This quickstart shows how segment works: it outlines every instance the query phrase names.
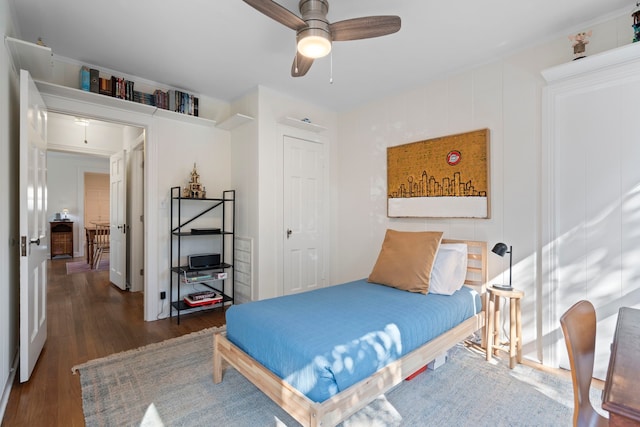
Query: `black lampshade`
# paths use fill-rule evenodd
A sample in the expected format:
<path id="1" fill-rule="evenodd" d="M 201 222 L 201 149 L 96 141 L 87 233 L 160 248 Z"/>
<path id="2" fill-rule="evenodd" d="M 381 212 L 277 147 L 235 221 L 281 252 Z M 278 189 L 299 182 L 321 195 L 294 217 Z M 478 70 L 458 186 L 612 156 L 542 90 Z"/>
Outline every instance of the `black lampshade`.
<path id="1" fill-rule="evenodd" d="M 507 253 L 508 253 L 508 246 L 504 243 L 498 243 L 493 247 L 492 252 L 502 257 L 503 256 Z"/>
<path id="2" fill-rule="evenodd" d="M 504 243 L 500 242 L 493 247 L 492 252 L 502 257 L 509 252 L 510 257 L 509 262 L 509 282 L 508 286 L 504 285 L 493 285 L 501 289 L 511 290 L 512 288 L 512 247 L 508 246 Z"/>

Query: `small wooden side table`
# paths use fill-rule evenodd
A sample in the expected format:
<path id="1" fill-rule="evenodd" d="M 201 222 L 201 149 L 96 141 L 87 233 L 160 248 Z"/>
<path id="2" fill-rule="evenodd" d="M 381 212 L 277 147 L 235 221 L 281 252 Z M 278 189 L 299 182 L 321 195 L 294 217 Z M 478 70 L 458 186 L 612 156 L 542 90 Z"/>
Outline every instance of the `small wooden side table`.
<path id="1" fill-rule="evenodd" d="M 50 221 L 50 256 L 52 260 L 56 256 L 63 255 L 74 256 L 73 247 L 73 221 Z"/>
<path id="2" fill-rule="evenodd" d="M 486 339 L 487 343 L 486 352 L 486 360 L 490 361 L 493 354 L 497 355 L 498 350 L 506 351 L 509 355 L 509 364 L 510 368 L 514 368 L 516 361 L 521 364 L 522 358 L 522 336 L 521 313 L 521 300 L 524 296 L 524 292 L 516 289 L 507 290 L 494 287 L 488 287 L 487 291 L 489 294 L 489 306 L 487 312 L 488 319 L 487 320 Z M 510 304 L 510 332 L 509 341 L 504 343 L 500 342 L 500 297 L 509 298 Z"/>

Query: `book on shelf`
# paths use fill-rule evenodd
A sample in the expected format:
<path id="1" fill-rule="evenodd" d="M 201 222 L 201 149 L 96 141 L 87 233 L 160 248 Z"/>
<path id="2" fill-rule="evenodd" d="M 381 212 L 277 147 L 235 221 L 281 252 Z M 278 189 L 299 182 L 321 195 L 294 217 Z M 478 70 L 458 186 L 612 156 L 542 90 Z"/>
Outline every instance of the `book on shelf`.
<path id="1" fill-rule="evenodd" d="M 199 99 L 195 95 L 177 90 L 169 90 L 165 91 L 158 89 L 150 94 L 134 90 L 135 82 L 124 78 L 115 76 L 105 77 L 100 77 L 100 71 L 86 66 L 82 66 L 80 70 L 80 89 L 129 101 L 150 105 L 155 107 L 188 115 L 199 116 Z"/>
<path id="2" fill-rule="evenodd" d="M 103 77 L 99 78 L 99 93 L 103 95 L 106 95 L 111 96 L 112 92 L 112 80 L 109 78 L 101 78 Z"/>
<path id="3" fill-rule="evenodd" d="M 134 101 L 134 82 L 120 77 L 112 76 L 110 77 L 111 83 L 111 90 L 110 95 L 120 99 Z M 108 94 L 105 90 L 105 95 L 109 95 Z"/>
<path id="4" fill-rule="evenodd" d="M 96 69 L 90 69 L 90 91 L 95 93 L 99 93 L 99 71 Z"/>
<path id="5" fill-rule="evenodd" d="M 171 90 L 169 98 L 169 109 L 173 111 L 188 115 L 197 116 L 199 115 L 199 110 L 198 106 L 199 102 L 198 98 L 192 94 L 191 94 L 177 90 Z"/>
<path id="6" fill-rule="evenodd" d="M 82 66 L 80 72 L 80 89 L 84 91 L 90 91 L 90 71 L 88 67 L 84 66 Z"/>
<path id="7" fill-rule="evenodd" d="M 155 90 L 153 95 L 155 101 L 155 105 L 159 108 L 167 110 L 169 109 L 169 93 L 168 91 L 164 91 L 157 89 L 159 90 Z"/>
<path id="8" fill-rule="evenodd" d="M 155 99 L 155 97 L 151 94 L 146 93 L 137 91 L 133 91 L 134 95 L 133 101 L 139 103 L 152 106 L 156 106 Z"/>

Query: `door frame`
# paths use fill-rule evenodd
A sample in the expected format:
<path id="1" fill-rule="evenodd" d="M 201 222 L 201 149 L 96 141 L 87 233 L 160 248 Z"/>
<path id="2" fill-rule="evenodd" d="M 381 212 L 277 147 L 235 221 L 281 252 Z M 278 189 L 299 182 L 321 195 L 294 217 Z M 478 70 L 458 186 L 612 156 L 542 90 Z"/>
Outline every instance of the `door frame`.
<path id="1" fill-rule="evenodd" d="M 158 155 L 154 118 L 150 115 L 69 98 L 62 95 L 52 94 L 39 88 L 49 111 L 65 114 L 82 116 L 92 119 L 116 122 L 144 129 L 145 136 L 144 165 L 144 180 L 147 186 L 144 196 L 144 245 L 146 249 L 144 263 L 144 321 L 150 321 L 157 320 L 158 312 L 157 298 L 152 297 L 159 295 L 159 285 L 163 280 L 160 276 L 158 263 L 159 253 L 158 233 L 150 232 L 157 229 L 159 209 L 149 209 L 150 206 L 159 207 L 157 182 L 158 174 Z"/>
<path id="2" fill-rule="evenodd" d="M 325 231 L 321 237 L 325 252 L 323 269 L 325 286 L 329 285 L 330 275 L 329 247 L 331 230 L 330 211 L 330 164 L 328 139 L 316 133 L 295 128 L 278 123 L 276 148 L 279 155 L 275 156 L 276 182 L 278 184 L 276 190 L 276 218 L 279 218 L 279 222 L 276 226 L 276 252 L 279 258 L 276 264 L 276 270 L 277 283 L 281 284 L 277 288 L 278 296 L 284 295 L 284 242 L 286 234 L 286 226 L 284 222 L 284 146 L 285 136 L 321 144 L 324 161 L 324 167 L 322 176 L 325 202 L 322 207 L 322 211 L 318 220 L 323 222 L 319 227 Z"/>

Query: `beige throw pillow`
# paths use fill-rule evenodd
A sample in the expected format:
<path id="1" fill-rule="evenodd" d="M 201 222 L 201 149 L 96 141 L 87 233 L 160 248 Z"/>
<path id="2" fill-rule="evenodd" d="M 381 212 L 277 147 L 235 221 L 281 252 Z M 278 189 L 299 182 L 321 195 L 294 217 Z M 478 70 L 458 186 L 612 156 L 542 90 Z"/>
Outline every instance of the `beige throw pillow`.
<path id="1" fill-rule="evenodd" d="M 381 284 L 412 292 L 428 294 L 430 277 L 433 265 L 442 237 L 443 232 L 405 232 L 388 229 L 385 236 L 380 253 L 368 280 L 369 282 Z"/>

